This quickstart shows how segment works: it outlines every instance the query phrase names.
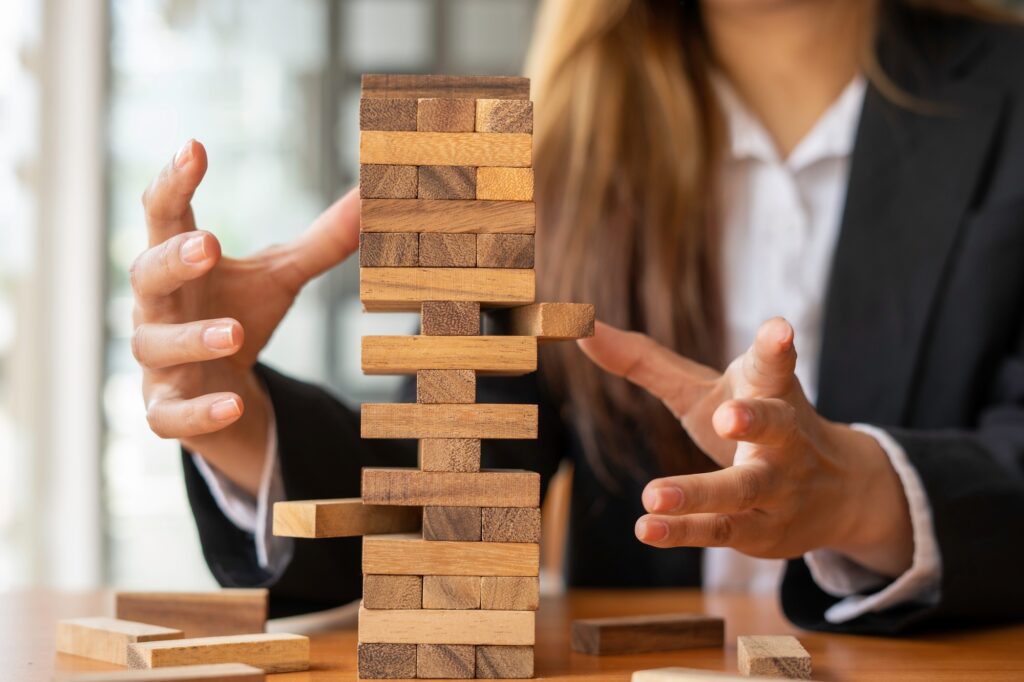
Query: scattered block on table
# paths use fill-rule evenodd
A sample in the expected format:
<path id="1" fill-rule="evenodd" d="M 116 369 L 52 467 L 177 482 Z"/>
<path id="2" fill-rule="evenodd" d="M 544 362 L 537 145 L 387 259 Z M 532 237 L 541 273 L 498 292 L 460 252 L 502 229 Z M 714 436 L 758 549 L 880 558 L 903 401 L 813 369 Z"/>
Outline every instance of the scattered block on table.
<path id="1" fill-rule="evenodd" d="M 322 500 L 286 501 L 275 503 L 273 510 L 273 534 L 278 536 L 308 538 L 326 538 L 349 537 L 371 534 L 413 532 L 420 528 L 420 512 L 414 508 L 363 504 L 361 497 Z"/>
<path id="2" fill-rule="evenodd" d="M 535 641 L 535 613 L 530 611 L 440 610 L 370 610 L 360 607 L 358 622 L 359 637 L 362 642 L 385 641 L 395 643 L 435 644 L 514 645 L 533 645 Z"/>
<path id="3" fill-rule="evenodd" d="M 363 605 L 369 609 L 413 609 L 422 608 L 423 580 L 421 576 L 405 575 L 374 575 L 368 574 L 363 576 Z"/>
<path id="4" fill-rule="evenodd" d="M 498 268 L 529 269 L 534 267 L 534 235 L 524 234 L 481 234 L 477 236 L 476 249 L 476 262 L 479 267 Z"/>
<path id="5" fill-rule="evenodd" d="M 433 336 L 475 336 L 480 334 L 481 313 L 479 303 L 464 301 L 424 301 L 421 305 L 421 334 Z"/>
<path id="6" fill-rule="evenodd" d="M 362 499 L 371 504 L 415 506 L 442 506 L 479 507 L 485 504 L 500 504 L 505 507 L 535 507 L 539 506 L 540 478 L 539 473 L 522 470 L 485 470 L 473 473 L 449 472 L 428 472 L 410 468 L 376 468 L 364 467 L 362 471 Z M 452 408 L 458 406 L 438 406 Z"/>
<path id="7" fill-rule="evenodd" d="M 481 450 L 481 443 L 479 439 L 454 439 L 432 438 L 430 439 L 421 439 L 418 444 L 418 452 L 419 468 L 424 471 L 457 472 L 476 472 L 480 470 Z"/>
<path id="8" fill-rule="evenodd" d="M 429 575 L 423 577 L 423 609 L 445 609 L 450 610 L 479 609 L 481 601 L 481 587 L 480 576 L 453 576 Z"/>
<path id="9" fill-rule="evenodd" d="M 423 132 L 473 132 L 475 127 L 476 105 L 475 100 L 463 98 L 419 98 L 417 106 L 417 130 Z"/>
<path id="10" fill-rule="evenodd" d="M 360 169 L 359 183 L 360 197 L 364 199 L 416 199 L 418 190 L 417 173 L 416 167 L 399 165 L 361 164 Z"/>
<path id="11" fill-rule="evenodd" d="M 476 198 L 476 167 L 467 166 L 420 165 L 418 169 L 417 194 L 415 198 L 427 200 L 471 200 Z"/>
<path id="12" fill-rule="evenodd" d="M 385 374 L 413 374 L 420 370 L 446 370 L 469 369 L 483 375 L 514 375 L 534 372 L 537 367 L 537 341 L 532 337 L 496 336 L 472 336 L 466 337 L 421 335 L 417 336 L 363 336 L 361 342 L 363 372 L 368 375 Z"/>
<path id="13" fill-rule="evenodd" d="M 361 80 L 362 98 L 434 98 L 491 99 L 528 99 L 530 86 L 528 78 L 507 76 L 471 76 L 380 74 L 364 74 Z"/>
<path id="14" fill-rule="evenodd" d="M 182 639 L 184 635 L 182 630 L 121 619 L 97 617 L 58 620 L 56 634 L 56 650 L 59 652 L 126 666 L 128 645 L 132 643 L 174 639 Z"/>
<path id="15" fill-rule="evenodd" d="M 488 133 L 533 133 L 533 103 L 527 99 L 514 100 L 504 99 L 485 99 L 481 98 L 476 100 L 475 124 L 477 132 Z"/>
<path id="16" fill-rule="evenodd" d="M 476 267 L 477 249 L 477 235 L 462 233 L 432 233 L 427 232 L 419 234 L 419 245 L 421 256 L 420 266 L 425 267 Z"/>
<path id="17" fill-rule="evenodd" d="M 536 220 L 535 204 L 531 202 L 515 201 L 445 200 L 414 199 L 363 199 L 360 205 L 360 229 L 364 232 L 403 232 L 478 233 L 500 233 L 531 234 L 535 232 Z"/>
<path id="18" fill-rule="evenodd" d="M 571 642 L 573 650 L 580 653 L 602 655 L 666 651 L 717 646 L 722 646 L 724 638 L 724 621 L 720 618 L 698 614 L 654 614 L 652 615 L 573 620 Z"/>
<path id="19" fill-rule="evenodd" d="M 481 540 L 481 509 L 477 507 L 444 507 L 428 506 L 423 508 L 423 539 L 434 541 L 463 541 L 468 542 Z"/>
<path id="20" fill-rule="evenodd" d="M 503 332 L 512 335 L 537 337 L 539 341 L 550 340 L 566 340 L 590 337 L 594 335 L 594 308 L 593 304 L 571 303 L 554 303 L 544 302 L 498 310 L 488 313 L 490 321 Z"/>
<path id="21" fill-rule="evenodd" d="M 116 596 L 116 614 L 118 618 L 154 624 L 182 630 L 186 638 L 226 635 L 260 633 L 265 629 L 268 605 L 268 591 L 262 588 L 252 589 L 227 589 L 205 592 L 153 592 L 131 591 L 119 592 Z"/>
<path id="22" fill-rule="evenodd" d="M 131 644 L 128 650 L 128 666 L 134 668 L 154 668 L 184 665 L 236 662 L 258 667 L 269 673 L 303 671 L 309 668 L 309 638 L 301 635 L 260 633 L 256 634 L 211 637 Z"/>
<path id="23" fill-rule="evenodd" d="M 364 536 L 362 564 L 364 574 L 399 575 L 523 576 L 537 576 L 539 567 L 539 546 L 534 544 L 428 541 L 413 535 Z M 443 643 L 472 643 L 468 642 L 438 642 Z"/>
<path id="24" fill-rule="evenodd" d="M 527 646 L 480 645 L 476 647 L 476 677 L 490 679 L 517 679 L 532 678 L 534 674 L 534 646 Z"/>
<path id="25" fill-rule="evenodd" d="M 263 670 L 252 666 L 236 663 L 224 663 L 220 664 L 179 666 L 170 667 L 153 670 L 121 670 L 59 674 L 54 678 L 60 682 L 218 682 L 224 680 L 231 682 L 264 682 L 266 678 Z"/>
<path id="26" fill-rule="evenodd" d="M 470 679 L 475 677 L 475 649 L 474 645 L 449 644 L 418 644 L 417 649 L 417 662 L 416 677 L 432 679 Z"/>
<path id="27" fill-rule="evenodd" d="M 481 510 L 482 514 L 482 540 L 486 542 L 516 542 L 539 543 L 541 530 L 541 514 L 539 508 L 486 507 Z"/>
<path id="28" fill-rule="evenodd" d="M 512 439 L 537 439 L 538 410 L 536 405 L 503 404 L 443 405 L 413 404 L 381 404 L 363 403 L 361 410 L 361 438 L 402 438 L 425 439 L 433 438 Z M 366 500 L 371 503 L 379 503 L 377 499 Z M 471 506 L 482 506 L 478 500 Z M 502 505 L 507 506 L 537 506 L 532 505 Z M 496 501 L 492 504 L 502 504 Z"/>
<path id="29" fill-rule="evenodd" d="M 360 130 L 397 131 L 415 131 L 417 120 L 417 104 L 415 100 L 403 99 L 365 98 L 360 99 L 359 124 Z"/>
<path id="30" fill-rule="evenodd" d="M 358 647 L 358 677 L 362 679 L 407 679 L 416 677 L 417 649 L 417 644 L 367 643 L 359 642 Z"/>
<path id="31" fill-rule="evenodd" d="M 636 671 L 632 674 L 631 682 L 751 682 L 751 680 L 763 680 L 768 678 L 754 678 L 713 671 L 676 667 L 662 668 Z"/>
<path id="32" fill-rule="evenodd" d="M 529 610 L 534 611 L 539 608 L 539 578 L 526 576 L 482 576 L 481 581 L 481 608 L 491 610 Z"/>
<path id="33" fill-rule="evenodd" d="M 360 267 L 414 267 L 419 265 L 419 241 L 413 233 L 360 233 L 359 238 L 359 261 Z"/>
<path id="34" fill-rule="evenodd" d="M 402 311 L 419 311 L 424 301 L 448 301 L 475 302 L 489 306 L 515 305 L 533 302 L 535 295 L 535 275 L 533 270 L 487 268 L 360 268 L 360 299 L 367 312 Z"/>
<path id="35" fill-rule="evenodd" d="M 532 165 L 532 136 L 528 134 L 491 134 L 471 132 L 417 132 L 364 130 L 360 134 L 360 162 L 365 163 L 409 165 L 430 165 L 528 167 Z"/>
<path id="36" fill-rule="evenodd" d="M 765 677 L 809 680 L 811 676 L 811 656 L 794 636 L 739 636 L 737 642 L 737 663 L 739 671 L 746 676 L 757 675 Z"/>
<path id="37" fill-rule="evenodd" d="M 476 403 L 476 374 L 475 370 L 453 369 L 421 369 L 416 372 L 416 379 L 417 402 L 425 404 L 465 404 Z"/>
<path id="38" fill-rule="evenodd" d="M 499 200 L 529 202 L 533 201 L 534 195 L 534 170 L 529 168 L 478 167 L 476 177 L 476 199 L 481 200 Z"/>

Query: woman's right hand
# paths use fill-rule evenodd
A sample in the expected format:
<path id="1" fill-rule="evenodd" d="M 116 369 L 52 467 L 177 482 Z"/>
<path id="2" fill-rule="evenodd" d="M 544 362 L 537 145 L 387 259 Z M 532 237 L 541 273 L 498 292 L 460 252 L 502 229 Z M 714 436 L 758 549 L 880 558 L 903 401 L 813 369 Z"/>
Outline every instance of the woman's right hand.
<path id="1" fill-rule="evenodd" d="M 243 259 L 222 258 L 219 240 L 211 233 L 197 230 L 189 201 L 207 170 L 206 150 L 197 142 L 189 140 L 143 194 L 150 247 L 137 258 L 130 271 L 135 301 L 132 351 L 144 371 L 143 389 L 149 425 L 158 436 L 179 439 L 188 449 L 202 453 L 211 464 L 244 489 L 254 494 L 258 487 L 266 445 L 269 402 L 253 368 L 258 355 L 306 282 L 347 258 L 358 249 L 359 199 L 355 189 L 327 209 L 304 234 L 289 244 L 270 247 Z"/>

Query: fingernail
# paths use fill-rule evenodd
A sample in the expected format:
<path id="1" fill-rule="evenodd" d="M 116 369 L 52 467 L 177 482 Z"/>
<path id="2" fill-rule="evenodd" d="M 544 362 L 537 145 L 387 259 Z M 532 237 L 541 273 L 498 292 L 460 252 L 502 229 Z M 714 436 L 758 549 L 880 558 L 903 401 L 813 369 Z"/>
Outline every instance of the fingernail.
<path id="1" fill-rule="evenodd" d="M 748 408 L 744 407 L 739 407 L 732 411 L 733 422 L 731 430 L 733 434 L 740 435 L 746 433 L 752 425 L 754 418 L 752 411 Z"/>
<path id="2" fill-rule="evenodd" d="M 181 169 L 191 161 L 192 157 L 192 146 L 193 140 L 190 140 L 181 147 L 175 155 L 173 163 L 176 169 Z"/>
<path id="3" fill-rule="evenodd" d="M 180 259 L 187 264 L 198 264 L 206 260 L 207 256 L 205 248 L 205 238 L 201 235 L 196 235 L 184 241 L 180 248 Z"/>
<path id="4" fill-rule="evenodd" d="M 212 350 L 224 350 L 232 348 L 236 345 L 236 341 L 234 337 L 234 325 L 217 325 L 209 327 L 203 331 L 202 338 L 206 347 Z"/>
<path id="5" fill-rule="evenodd" d="M 668 525 L 661 521 L 657 521 L 642 517 L 637 522 L 635 528 L 635 533 L 638 538 L 647 542 L 655 542 L 663 540 L 668 537 Z"/>
<path id="6" fill-rule="evenodd" d="M 645 490 L 643 494 L 643 500 L 645 508 L 648 512 L 665 512 L 674 511 L 679 508 L 682 501 L 682 492 L 678 488 L 672 487 L 659 487 Z"/>
<path id="7" fill-rule="evenodd" d="M 235 398 L 229 398 L 215 402 L 210 408 L 210 417 L 216 421 L 227 421 L 238 417 L 241 413 L 240 406 Z"/>

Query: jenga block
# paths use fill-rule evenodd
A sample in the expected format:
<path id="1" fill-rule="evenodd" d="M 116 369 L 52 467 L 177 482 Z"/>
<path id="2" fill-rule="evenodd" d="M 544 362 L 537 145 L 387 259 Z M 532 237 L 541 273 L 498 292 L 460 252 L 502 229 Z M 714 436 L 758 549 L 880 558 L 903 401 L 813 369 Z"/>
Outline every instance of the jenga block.
<path id="1" fill-rule="evenodd" d="M 486 470 L 475 473 L 430 472 L 409 468 L 377 468 L 363 467 L 362 472 L 362 498 L 369 503 L 394 505 L 479 507 L 485 504 L 500 504 L 506 507 L 538 507 L 540 478 L 537 472 L 518 470 Z"/>
<path id="2" fill-rule="evenodd" d="M 531 303 L 535 295 L 535 275 L 533 270 L 479 268 L 403 268 L 366 268 L 360 270 L 360 298 L 367 312 L 404 311 L 419 311 L 422 302 L 429 301 L 477 302 L 488 307 Z"/>
<path id="3" fill-rule="evenodd" d="M 535 371 L 537 366 L 537 341 L 532 337 L 494 336 L 421 336 L 363 336 L 361 342 L 363 372 L 368 375 L 387 374 L 412 374 L 423 369 L 471 369 L 482 375 L 517 375 Z"/>
<path id="4" fill-rule="evenodd" d="M 419 240 L 420 251 L 422 255 L 420 265 L 424 267 L 476 267 L 477 251 L 477 235 L 458 233 L 454 234 L 442 233 L 419 233 Z"/>
<path id="5" fill-rule="evenodd" d="M 573 303 L 545 303 L 518 306 L 489 313 L 490 319 L 504 333 L 519 336 L 536 336 L 539 341 L 548 340 L 567 340 L 593 336 L 595 311 L 593 304 Z"/>
<path id="6" fill-rule="evenodd" d="M 474 678 L 475 668 L 475 647 L 471 645 L 449 644 L 418 644 L 417 649 L 417 664 L 416 677 L 430 679 L 469 679 Z"/>
<path id="7" fill-rule="evenodd" d="M 481 509 L 476 507 L 437 507 L 428 506 L 423 508 L 423 539 L 434 541 L 481 541 Z M 446 607 L 430 607 L 434 608 L 448 608 Z"/>
<path id="8" fill-rule="evenodd" d="M 425 200 L 471 200 L 476 198 L 476 168 L 468 166 L 418 165 L 417 198 Z"/>
<path id="9" fill-rule="evenodd" d="M 528 134 L 507 133 L 500 134 L 467 132 L 458 133 L 440 132 L 366 131 L 360 133 L 360 163 L 413 165 L 488 166 L 529 167 L 532 163 L 532 136 Z"/>
<path id="10" fill-rule="evenodd" d="M 360 607 L 358 625 L 360 640 L 364 642 L 386 641 L 396 643 L 437 644 L 511 645 L 533 645 L 535 640 L 535 613 L 528 611 L 440 610 L 370 610 Z"/>
<path id="11" fill-rule="evenodd" d="M 488 99 L 478 98 L 476 102 L 476 111 L 475 120 L 477 132 L 494 133 L 533 133 L 533 103 L 528 100 Z"/>
<path id="12" fill-rule="evenodd" d="M 515 646 L 483 645 L 476 647 L 476 677 L 483 679 L 519 679 L 532 678 L 534 674 L 534 646 Z"/>
<path id="13" fill-rule="evenodd" d="M 360 197 L 364 199 L 372 198 L 381 199 L 413 199 L 417 197 L 418 185 L 417 179 L 418 175 L 415 167 L 398 165 L 361 164 L 359 181 Z"/>
<path id="14" fill-rule="evenodd" d="M 417 108 L 417 130 L 423 132 L 473 132 L 475 127 L 476 104 L 474 99 L 434 98 L 419 98 Z"/>
<path id="15" fill-rule="evenodd" d="M 183 639 L 183 634 L 181 630 L 114 618 L 92 617 L 63 620 L 58 621 L 56 633 L 56 651 L 126 666 L 128 645 L 132 643 L 176 639 Z"/>
<path id="16" fill-rule="evenodd" d="M 476 374 L 474 370 L 447 369 L 426 369 L 416 371 L 417 378 L 416 385 L 418 403 L 429 404 L 460 404 L 475 403 L 476 397 Z"/>
<path id="17" fill-rule="evenodd" d="M 524 576 L 515 577 L 501 576 L 483 576 L 481 580 L 481 608 L 491 610 L 537 610 L 539 606 L 539 578 Z"/>
<path id="18" fill-rule="evenodd" d="M 574 620 L 572 624 L 571 641 L 573 650 L 579 653 L 603 655 L 679 650 L 723 645 L 724 633 L 724 621 L 720 618 L 696 614 L 656 614 L 641 616 L 601 618 Z"/>
<path id="19" fill-rule="evenodd" d="M 419 468 L 424 471 L 475 472 L 480 471 L 481 444 L 479 439 L 446 439 L 434 438 L 420 440 L 418 450 Z"/>
<path id="20" fill-rule="evenodd" d="M 502 200 L 528 202 L 532 202 L 534 195 L 534 173 L 532 168 L 478 167 L 476 178 L 476 199 L 481 200 Z"/>
<path id="21" fill-rule="evenodd" d="M 486 542 L 526 542 L 535 543 L 540 542 L 541 524 L 540 508 L 509 508 L 491 507 L 482 509 L 482 540 Z"/>
<path id="22" fill-rule="evenodd" d="M 358 646 L 358 678 L 363 679 L 407 679 L 416 677 L 417 649 L 417 644 L 366 643 L 360 642 Z"/>
<path id="23" fill-rule="evenodd" d="M 535 233 L 536 217 L 535 203 L 516 201 L 445 200 L 409 199 L 363 199 L 360 205 L 361 222 L 360 229 L 364 232 L 398 232 L 497 233 L 530 234 Z"/>
<path id="24" fill-rule="evenodd" d="M 327 538 L 348 537 L 375 534 L 417 531 L 420 526 L 419 510 L 412 508 L 363 504 L 361 498 L 344 498 L 327 500 L 285 501 L 275 503 L 273 510 L 273 534 L 277 536 L 307 538 Z"/>
<path id="25" fill-rule="evenodd" d="M 132 668 L 156 668 L 172 666 L 237 662 L 260 668 L 269 673 L 288 672 L 307 670 L 309 666 L 309 638 L 301 635 L 260 633 L 255 634 L 200 638 L 131 644 L 128 650 L 128 665 Z"/>
<path id="26" fill-rule="evenodd" d="M 176 666 L 154 670 L 121 670 L 59 674 L 54 678 L 59 682 L 218 682 L 222 681 L 235 682 L 264 682 L 266 678 L 263 670 L 247 665 L 236 663 L 182 666 Z"/>
<path id="27" fill-rule="evenodd" d="M 522 269 L 534 267 L 534 236 L 525 234 L 482 234 L 477 236 L 477 248 L 476 259 L 478 267 L 509 268 L 517 268 Z"/>
<path id="28" fill-rule="evenodd" d="M 809 654 L 794 636 L 739 636 L 737 643 L 737 663 L 739 671 L 744 675 L 759 675 L 765 677 L 809 680 L 811 676 L 811 659 Z"/>
<path id="29" fill-rule="evenodd" d="M 390 99 L 368 98 L 364 97 L 360 101 L 360 130 L 395 131 L 416 131 L 417 103 L 415 99 Z"/>
<path id="30" fill-rule="evenodd" d="M 417 609 L 423 607 L 423 577 L 416 575 L 363 575 L 363 606 L 369 609 Z"/>
<path id="31" fill-rule="evenodd" d="M 476 576 L 423 576 L 423 609 L 447 609 L 452 610 L 480 608 L 481 586 L 480 578 Z"/>
<path id="32" fill-rule="evenodd" d="M 537 439 L 538 410 L 536 405 L 499 404 L 445 405 L 403 404 L 381 404 L 363 403 L 361 410 L 361 438 L 402 438 L 425 439 L 437 438 L 496 439 Z M 532 504 L 504 506 L 538 506 Z M 377 500 L 366 500 L 364 489 L 364 500 L 373 503 Z M 492 504 L 501 504 L 495 500 Z"/>
<path id="33" fill-rule="evenodd" d="M 504 76 L 403 75 L 391 74 L 364 74 L 362 78 L 362 98 L 451 98 L 476 99 L 482 98 L 499 99 L 528 99 L 530 86 L 529 78 Z"/>
<path id="34" fill-rule="evenodd" d="M 411 535 L 397 535 L 364 536 L 362 566 L 364 574 L 395 575 L 507 576 L 537 576 L 539 568 L 539 545 L 533 544 L 431 541 Z M 440 641 L 439 643 L 473 643 Z"/>
<path id="35" fill-rule="evenodd" d="M 359 263 L 361 267 L 416 267 L 419 263 L 418 253 L 419 243 L 417 235 L 409 233 L 360 233 L 359 238 Z"/>
<path id="36" fill-rule="evenodd" d="M 138 621 L 182 630 L 186 638 L 239 634 L 247 634 L 263 632 L 266 623 L 268 604 L 268 592 L 265 588 L 253 589 L 225 589 L 208 592 L 119 592 L 116 597 L 116 616 L 122 619 Z"/>
<path id="37" fill-rule="evenodd" d="M 662 668 L 636 671 L 631 675 L 631 682 L 750 682 L 754 680 L 770 679 L 761 677 L 754 678 L 699 669 L 693 669 L 677 667 Z"/>
<path id="38" fill-rule="evenodd" d="M 458 336 L 475 336 L 480 334 L 480 327 L 481 315 L 479 303 L 464 301 L 423 301 L 421 305 L 421 335 Z"/>

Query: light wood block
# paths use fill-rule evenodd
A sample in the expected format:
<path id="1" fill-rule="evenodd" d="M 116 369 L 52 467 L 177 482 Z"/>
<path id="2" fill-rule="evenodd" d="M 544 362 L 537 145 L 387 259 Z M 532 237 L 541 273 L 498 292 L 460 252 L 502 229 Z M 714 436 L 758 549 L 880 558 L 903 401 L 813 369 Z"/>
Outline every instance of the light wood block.
<path id="1" fill-rule="evenodd" d="M 782 678 L 807 680 L 811 679 L 811 656 L 794 636 L 739 636 L 737 642 L 737 663 L 739 671 L 745 676 L 758 675 L 770 678 Z"/>
<path id="2" fill-rule="evenodd" d="M 361 198 L 394 199 L 413 199 L 417 197 L 418 185 L 417 179 L 418 175 L 416 168 L 411 166 L 370 164 L 360 164 L 359 189 Z"/>
<path id="3" fill-rule="evenodd" d="M 471 369 L 482 375 L 515 375 L 533 372 L 537 367 L 537 341 L 532 337 L 494 336 L 364 336 L 361 340 L 363 373 L 370 375 L 391 374 L 414 374 L 419 370 L 442 370 Z"/>
<path id="4" fill-rule="evenodd" d="M 237 682 L 264 682 L 266 678 L 263 670 L 247 665 L 236 663 L 205 665 L 177 666 L 151 670 L 117 670 L 98 672 L 86 672 L 59 674 L 54 677 L 59 682 L 216 682 L 220 681 Z"/>
<path id="5" fill-rule="evenodd" d="M 360 233 L 359 238 L 359 261 L 360 267 L 416 267 L 419 263 L 419 241 L 416 235 L 409 233 Z"/>
<path id="6" fill-rule="evenodd" d="M 486 542 L 523 542 L 536 543 L 540 542 L 541 526 L 541 514 L 539 508 L 513 508 L 491 507 L 482 509 L 482 540 Z"/>
<path id="7" fill-rule="evenodd" d="M 535 235 L 519 234 L 482 234 L 477 236 L 477 243 L 476 262 L 479 267 L 508 268 L 527 269 L 534 267 Z"/>
<path id="8" fill-rule="evenodd" d="M 571 641 L 573 650 L 579 653 L 602 655 L 651 652 L 722 646 L 724 637 L 724 621 L 720 618 L 698 614 L 656 614 L 644 616 L 617 617 L 574 620 L 572 624 Z"/>
<path id="9" fill-rule="evenodd" d="M 534 544 L 431 541 L 411 535 L 396 535 L 364 536 L 362 564 L 364 574 L 396 575 L 506 576 L 537 576 L 539 567 L 539 546 Z M 433 643 L 469 643 L 473 642 L 439 641 Z M 432 640 L 419 640 L 428 643 Z M 401 642 L 406 640 L 387 640 Z"/>
<path id="10" fill-rule="evenodd" d="M 427 232 L 418 234 L 421 258 L 419 263 L 423 267 L 476 267 L 477 251 L 477 235 L 458 233 L 454 234 L 444 233 L 431 233 Z"/>
<path id="11" fill-rule="evenodd" d="M 116 616 L 122 619 L 138 621 L 182 630 L 186 638 L 256 633 L 263 632 L 266 623 L 268 604 L 268 592 L 265 588 L 253 589 L 228 589 L 206 592 L 139 592 L 131 591 L 119 592 L 116 597 Z"/>
<path id="12" fill-rule="evenodd" d="M 416 371 L 417 403 L 426 404 L 471 404 L 476 402 L 476 374 L 474 370 L 447 369 L 426 369 Z"/>
<path id="13" fill-rule="evenodd" d="M 279 536 L 305 538 L 326 538 L 349 537 L 371 534 L 413 532 L 420 528 L 420 510 L 413 508 L 364 504 L 361 498 L 341 498 L 324 500 L 287 501 L 275 503 L 273 511 L 273 534 Z"/>
<path id="14" fill-rule="evenodd" d="M 407 679 L 416 677 L 417 649 L 417 644 L 365 643 L 358 643 L 358 678 L 363 679 Z"/>
<path id="15" fill-rule="evenodd" d="M 456 405 L 387 404 L 363 403 L 361 410 L 361 438 L 404 438 L 421 439 L 444 438 L 479 439 L 537 439 L 538 410 L 536 405 L 490 404 Z M 378 500 L 367 500 L 364 488 L 364 500 L 374 504 Z M 531 505 L 504 505 L 506 506 L 537 506 Z M 501 504 L 497 500 L 491 504 Z"/>
<path id="16" fill-rule="evenodd" d="M 706 670 L 677 667 L 662 668 L 636 671 L 631 675 L 631 682 L 750 682 L 754 680 L 764 680 L 770 678 L 758 677 L 754 678 Z"/>
<path id="17" fill-rule="evenodd" d="M 488 313 L 492 322 L 505 333 L 518 336 L 535 336 L 539 341 L 552 340 L 569 340 L 593 336 L 595 311 L 593 304 L 575 303 L 557 303 L 545 302 L 509 308 Z"/>
<path id="18" fill-rule="evenodd" d="M 481 602 L 481 582 L 478 576 L 438 576 L 432 575 L 423 577 L 423 609 L 446 609 L 450 610 L 479 609 Z"/>
<path id="19" fill-rule="evenodd" d="M 537 472 L 517 470 L 486 470 L 475 473 L 437 472 L 427 472 L 410 468 L 374 468 L 364 467 L 362 471 L 362 498 L 370 504 L 421 506 L 448 506 L 479 507 L 485 504 L 500 504 L 506 507 L 535 507 L 539 506 L 540 478 Z"/>
<path id="20" fill-rule="evenodd" d="M 481 450 L 481 443 L 479 439 L 421 439 L 418 445 L 419 468 L 424 471 L 455 472 L 476 472 L 480 470 Z"/>
<path id="21" fill-rule="evenodd" d="M 360 608 L 358 626 L 360 639 L 364 642 L 386 641 L 393 643 L 499 645 L 533 645 L 535 640 L 535 613 L 527 611 L 434 610 L 383 611 Z"/>
<path id="22" fill-rule="evenodd" d="M 527 99 L 517 100 L 477 98 L 476 103 L 476 111 L 475 120 L 477 132 L 502 133 L 533 133 L 533 103 Z"/>
<path id="23" fill-rule="evenodd" d="M 269 673 L 303 671 L 309 668 L 309 637 L 291 634 L 261 634 L 223 636 L 131 644 L 128 650 L 128 665 L 132 668 L 156 668 L 172 666 L 237 662 L 260 668 Z"/>
<path id="24" fill-rule="evenodd" d="M 366 268 L 360 270 L 360 298 L 366 312 L 405 311 L 418 311 L 424 301 L 446 301 L 475 302 L 488 306 L 506 306 L 533 302 L 535 295 L 535 276 L 533 270 L 480 268 Z"/>
<path id="25" fill-rule="evenodd" d="M 413 609 L 422 608 L 423 580 L 421 576 L 393 575 L 363 575 L 363 605 L 369 609 Z"/>
<path id="26" fill-rule="evenodd" d="M 417 648 L 417 664 L 416 677 L 428 679 L 470 679 L 475 677 L 475 647 L 471 645 L 449 644 L 419 644 Z"/>
<path id="27" fill-rule="evenodd" d="M 423 508 L 423 539 L 434 541 L 481 541 L 481 509 L 476 507 L 433 507 L 429 506 Z"/>
<path id="28" fill-rule="evenodd" d="M 435 336 L 476 336 L 480 334 L 481 319 L 480 304 L 475 302 L 439 301 L 424 301 L 421 305 L 421 334 Z"/>
<path id="29" fill-rule="evenodd" d="M 476 198 L 476 168 L 469 166 L 422 165 L 417 167 L 418 176 L 416 198 L 427 200 L 471 200 Z"/>
<path id="30" fill-rule="evenodd" d="M 476 177 L 476 199 L 481 200 L 504 200 L 511 201 L 532 202 L 534 198 L 534 173 L 533 168 L 478 167 Z"/>
<path id="31" fill-rule="evenodd" d="M 483 645 L 476 647 L 476 677 L 483 679 L 521 679 L 532 678 L 534 674 L 534 646 L 509 646 Z"/>
<path id="32" fill-rule="evenodd" d="M 56 634 L 56 650 L 59 652 L 126 666 L 128 645 L 137 642 L 180 639 L 184 636 L 181 630 L 120 619 L 100 617 L 58 620 Z"/>
<path id="33" fill-rule="evenodd" d="M 360 132 L 360 163 L 411 165 L 487 166 L 528 167 L 532 165 L 532 136 L 527 134 L 501 134 L 466 132 L 461 133 L 433 132 L 367 131 Z"/>
<path id="34" fill-rule="evenodd" d="M 417 108 L 417 130 L 423 132 L 473 132 L 475 127 L 476 104 L 474 99 L 458 98 L 419 98 Z"/>
<path id="35" fill-rule="evenodd" d="M 515 577 L 501 576 L 483 576 L 481 580 L 481 608 L 491 610 L 537 610 L 539 606 L 539 578 L 524 576 Z"/>
<path id="36" fill-rule="evenodd" d="M 437 200 L 421 199 L 362 199 L 360 206 L 361 219 L 360 228 L 362 232 L 403 232 L 478 233 L 500 233 L 531 234 L 535 232 L 536 218 L 535 203 L 519 201 Z"/>
<path id="37" fill-rule="evenodd" d="M 529 99 L 529 78 L 505 76 L 406 75 L 402 74 L 364 74 L 362 78 L 362 98 L 449 98 L 476 99 L 484 98 L 493 99 Z"/>
<path id="38" fill-rule="evenodd" d="M 359 122 L 361 130 L 394 131 L 416 131 L 417 104 L 414 99 L 392 99 L 370 98 L 365 97 L 360 100 Z"/>

